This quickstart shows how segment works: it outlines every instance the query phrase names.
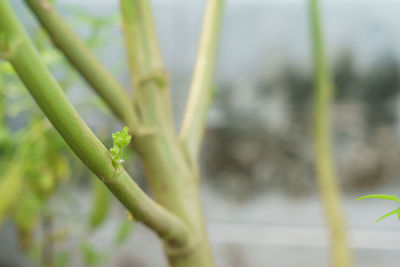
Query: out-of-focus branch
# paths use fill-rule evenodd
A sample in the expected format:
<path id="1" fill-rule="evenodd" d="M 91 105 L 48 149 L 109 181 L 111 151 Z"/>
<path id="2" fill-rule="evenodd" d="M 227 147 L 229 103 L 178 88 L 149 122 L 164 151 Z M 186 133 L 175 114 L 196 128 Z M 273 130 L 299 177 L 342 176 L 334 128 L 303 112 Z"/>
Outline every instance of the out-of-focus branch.
<path id="1" fill-rule="evenodd" d="M 53 42 L 65 55 L 74 67 L 78 70 L 91 86 L 101 97 L 105 101 L 116 116 L 132 128 L 137 126 L 137 119 L 130 98 L 118 81 L 115 78 L 103 65 L 92 52 L 78 37 L 70 28 L 53 7 L 48 0 L 24 0 L 34 13 L 51 38 Z"/>
<path id="2" fill-rule="evenodd" d="M 208 109 L 215 93 L 211 86 L 214 70 L 215 60 L 220 26 L 221 22 L 223 6 L 223 0 L 208 0 L 206 7 L 200 43 L 194 72 L 188 100 L 184 115 L 180 133 L 180 138 L 188 154 L 191 161 L 195 161 L 198 155 L 204 131 Z"/>
<path id="3" fill-rule="evenodd" d="M 145 0 L 120 0 L 122 17 L 123 17 L 123 28 L 129 67 L 130 65 L 132 83 L 135 91 L 135 104 L 138 111 L 140 123 L 147 128 L 153 128 L 170 134 L 174 132 L 174 126 L 169 91 L 167 74 L 164 67 L 159 47 L 149 1 Z"/>
<path id="4" fill-rule="evenodd" d="M 340 202 L 340 191 L 337 182 L 334 166 L 332 147 L 330 116 L 331 102 L 333 87 L 330 80 L 329 73 L 325 57 L 324 45 L 320 23 L 318 0 L 310 0 L 309 7 L 312 38 L 315 80 L 314 81 L 315 88 L 314 97 L 314 132 L 316 171 L 318 179 L 320 192 L 327 220 L 329 226 L 332 243 L 332 258 L 334 267 L 347 267 L 351 266 L 351 255 L 346 232 L 345 221 Z"/>

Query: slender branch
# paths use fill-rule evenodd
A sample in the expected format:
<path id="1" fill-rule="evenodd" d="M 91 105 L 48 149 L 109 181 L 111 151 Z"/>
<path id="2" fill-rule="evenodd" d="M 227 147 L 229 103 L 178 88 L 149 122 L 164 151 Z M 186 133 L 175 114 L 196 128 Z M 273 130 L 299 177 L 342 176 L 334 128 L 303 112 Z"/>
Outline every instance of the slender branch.
<path id="1" fill-rule="evenodd" d="M 132 104 L 128 95 L 120 84 L 115 78 L 103 65 L 92 52 L 79 38 L 70 28 L 53 7 L 48 0 L 24 0 L 34 13 L 51 38 L 54 44 L 63 52 L 70 62 L 82 75 L 93 88 L 109 106 L 116 116 L 132 128 L 137 125 L 137 119 Z"/>
<path id="2" fill-rule="evenodd" d="M 330 80 L 329 73 L 325 57 L 324 46 L 320 23 L 318 1 L 316 0 L 310 0 L 309 7 L 312 37 L 315 79 L 314 114 L 314 132 L 316 160 L 316 170 L 322 199 L 330 231 L 332 243 L 332 252 L 333 266 L 338 267 L 347 267 L 351 266 L 351 261 L 350 250 L 346 234 L 346 228 L 343 213 L 341 209 L 339 188 L 337 184 L 336 177 L 332 155 L 332 143 L 330 121 L 330 106 L 333 87 Z"/>
<path id="3" fill-rule="evenodd" d="M 48 70 L 42 62 L 32 43 L 14 13 L 8 1 L 2 0 L 0 4 L 0 32 L 6 36 L 8 59 L 23 82 L 44 113 L 72 150 L 105 184 L 126 208 L 139 220 L 154 230 L 163 238 L 174 243 L 185 244 L 188 238 L 187 227 L 182 221 L 147 196 L 137 185 L 121 166 L 114 168 L 110 153 L 80 117 Z"/>
<path id="4" fill-rule="evenodd" d="M 197 157 L 204 131 L 208 109 L 214 95 L 211 85 L 214 69 L 219 32 L 221 22 L 223 6 L 223 0 L 208 0 L 205 13 L 201 38 L 194 72 L 188 100 L 180 132 L 180 137 L 191 159 L 195 160 Z"/>

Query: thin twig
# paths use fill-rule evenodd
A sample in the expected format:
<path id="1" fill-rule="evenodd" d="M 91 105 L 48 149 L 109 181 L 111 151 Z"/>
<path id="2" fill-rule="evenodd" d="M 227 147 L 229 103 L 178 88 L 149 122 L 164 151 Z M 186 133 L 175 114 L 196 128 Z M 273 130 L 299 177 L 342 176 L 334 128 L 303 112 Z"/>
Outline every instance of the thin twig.
<path id="1" fill-rule="evenodd" d="M 208 0 L 205 12 L 201 37 L 197 58 L 188 100 L 180 132 L 180 138 L 188 153 L 191 161 L 195 161 L 197 157 L 204 131 L 208 109 L 215 93 L 211 86 L 214 70 L 215 59 L 217 47 L 223 7 L 223 0 Z"/>

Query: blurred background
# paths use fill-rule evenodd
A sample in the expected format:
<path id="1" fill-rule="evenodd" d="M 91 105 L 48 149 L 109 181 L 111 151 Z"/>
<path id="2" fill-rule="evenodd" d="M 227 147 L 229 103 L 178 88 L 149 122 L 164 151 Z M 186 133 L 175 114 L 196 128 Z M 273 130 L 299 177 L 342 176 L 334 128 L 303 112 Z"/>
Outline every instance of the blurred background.
<path id="1" fill-rule="evenodd" d="M 202 194 L 209 235 L 217 266 L 226 267 L 304 266 L 313 267 L 329 266 L 328 236 L 314 173 L 311 124 L 312 100 L 311 51 L 306 0 L 227 0 L 225 9 L 215 82 L 218 90 L 211 108 L 201 158 L 203 181 Z M 343 204 L 356 266 L 397 266 L 400 246 L 399 222 L 394 215 L 376 225 L 375 220 L 384 213 L 397 207 L 389 201 L 378 200 L 353 201 L 359 196 L 375 193 L 398 194 L 400 186 L 400 126 L 398 118 L 400 114 L 400 20 L 398 16 L 400 0 L 321 0 L 325 40 L 335 91 L 332 119 L 334 134 L 335 157 Z M 27 169 L 28 173 L 56 172 L 57 182 L 48 177 L 22 195 L 31 201 L 21 209 L 32 213 L 32 225 L 18 224 L 18 209 L 3 221 L 0 231 L 0 266 L 35 266 L 43 253 L 52 253 L 57 266 L 167 266 L 161 244 L 153 233 L 138 223 L 132 224 L 121 205 L 108 196 L 107 204 L 95 202 L 102 189 L 92 182 L 92 176 L 51 128 L 8 65 L 1 61 L 3 81 L 4 125 L 1 134 L 1 169 L 7 174 L 7 162 L 25 157 L 23 151 L 17 159 L 10 156 L 23 142 L 13 142 L 11 136 L 21 136 L 33 144 L 33 157 L 40 159 Z M 198 44 L 205 2 L 200 0 L 152 0 L 162 53 L 170 76 L 176 122 L 180 121 L 183 114 Z M 120 24 L 118 1 L 112 0 L 56 0 L 56 8 L 108 68 L 129 89 L 129 75 Z M 112 144 L 111 133 L 122 128 L 97 97 L 50 43 L 46 34 L 39 29 L 36 21 L 21 1 L 11 1 L 50 68 L 84 119 L 109 148 Z M 133 152 L 126 165 L 142 187 L 148 188 Z M 29 252 L 24 251 L 27 235 L 31 243 Z M 99 204 L 107 214 L 97 214 Z"/>

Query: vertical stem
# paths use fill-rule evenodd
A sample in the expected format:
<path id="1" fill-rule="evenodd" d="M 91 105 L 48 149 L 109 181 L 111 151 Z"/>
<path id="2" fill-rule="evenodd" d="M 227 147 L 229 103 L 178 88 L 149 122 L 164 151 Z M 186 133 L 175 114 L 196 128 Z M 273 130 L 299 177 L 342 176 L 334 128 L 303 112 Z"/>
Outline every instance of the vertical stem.
<path id="1" fill-rule="evenodd" d="M 123 17 L 123 27 L 129 66 L 131 70 L 131 77 L 135 92 L 135 102 L 138 113 L 139 119 L 145 127 L 157 128 L 162 131 L 171 134 L 175 133 L 170 99 L 167 73 L 165 71 L 158 43 L 153 21 L 150 4 L 145 0 L 121 0 L 121 10 Z"/>
<path id="2" fill-rule="evenodd" d="M 171 117 L 166 110 L 170 108 L 165 96 L 166 90 L 166 78 L 158 50 L 154 33 L 149 25 L 151 14 L 146 0 L 121 0 L 121 9 L 123 16 L 123 26 L 132 79 L 135 89 L 135 104 L 138 111 L 139 126 L 136 132 L 136 146 L 145 166 L 151 187 L 158 202 L 180 215 L 186 214 L 180 204 L 180 185 L 179 176 L 183 176 L 186 180 L 190 174 L 176 142 Z"/>
<path id="3" fill-rule="evenodd" d="M 316 164 L 316 171 L 318 178 L 320 193 L 322 198 L 331 238 L 333 267 L 347 267 L 351 266 L 351 254 L 347 238 L 344 215 L 341 209 L 340 196 L 340 191 L 337 182 L 333 160 L 331 131 L 330 116 L 330 106 L 333 87 L 330 80 L 325 56 L 323 39 L 320 25 L 318 0 L 311 0 L 309 1 L 313 51 L 315 79 L 314 80 L 315 89 L 314 96 L 314 136 Z"/>
<path id="4" fill-rule="evenodd" d="M 180 138 L 191 160 L 196 161 L 198 156 L 198 152 L 200 148 L 202 138 L 204 133 L 208 109 L 215 93 L 211 86 L 214 70 L 215 60 L 217 49 L 218 40 L 223 8 L 223 0 L 208 0 L 206 7 L 202 30 L 201 38 L 194 72 L 188 100 L 184 115 L 180 133 Z"/>

